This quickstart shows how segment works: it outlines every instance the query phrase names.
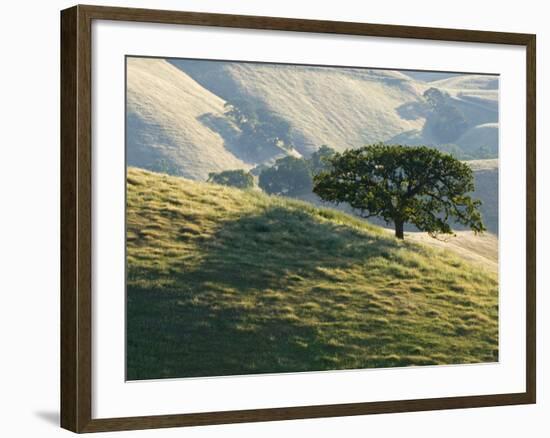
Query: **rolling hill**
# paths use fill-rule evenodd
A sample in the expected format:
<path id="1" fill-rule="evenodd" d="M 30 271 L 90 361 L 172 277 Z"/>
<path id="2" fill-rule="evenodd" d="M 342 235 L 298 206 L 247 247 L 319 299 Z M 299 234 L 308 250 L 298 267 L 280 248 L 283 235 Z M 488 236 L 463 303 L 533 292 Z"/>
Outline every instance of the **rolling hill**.
<path id="1" fill-rule="evenodd" d="M 339 151 L 356 146 L 385 140 L 403 131 L 422 128 L 423 118 L 402 118 L 395 109 L 406 102 L 420 102 L 422 87 L 405 75 L 394 71 L 270 64 L 171 60 L 171 63 L 187 73 L 208 90 L 230 102 L 239 99 L 251 100 L 286 119 L 292 125 L 292 142 L 301 154 L 308 155 L 323 144 L 327 144 Z"/>
<path id="2" fill-rule="evenodd" d="M 464 117 L 468 125 L 468 129 L 452 142 L 455 146 L 454 150 L 459 152 L 459 158 L 467 159 L 478 158 L 498 158 L 498 122 L 499 118 L 498 101 L 499 94 L 498 90 L 499 80 L 497 76 L 479 75 L 456 75 L 444 79 L 428 82 L 427 86 L 440 90 L 448 95 L 448 104 L 456 108 Z M 438 147 L 442 147 L 441 143 L 425 125 L 422 129 L 416 129 L 402 132 L 392 138 L 389 142 L 394 143 L 417 145 L 423 144 Z M 414 103 L 411 108 L 415 108 Z"/>
<path id="3" fill-rule="evenodd" d="M 398 71 L 349 68 L 334 68 L 292 65 L 142 58 L 128 57 L 127 62 L 127 164 L 155 171 L 162 171 L 197 180 L 205 180 L 210 172 L 239 168 L 246 169 L 268 162 L 286 153 L 307 156 L 324 144 L 340 150 L 380 141 L 407 144 L 424 144 L 447 148 L 424 129 L 427 115 L 426 102 L 422 94 L 429 88 L 437 87 L 449 94 L 449 102 L 464 114 L 470 127 L 455 143 L 451 149 L 459 153 L 459 158 L 495 158 L 498 150 L 498 90 L 494 89 L 494 77 L 462 75 L 429 82 L 418 80 Z M 239 138 L 242 129 L 228 116 L 226 104 L 244 100 L 283 121 L 289 126 L 290 142 L 294 148 L 287 151 L 273 150 L 254 159 Z"/>
<path id="4" fill-rule="evenodd" d="M 130 168 L 127 175 L 127 375 L 129 380 L 175 377 L 226 375 L 439 364 L 493 362 L 498 360 L 498 275 L 489 267 L 469 261 L 446 248 L 437 248 L 408 240 L 398 241 L 382 229 L 336 210 L 318 208 L 301 201 L 268 196 L 254 190 L 246 191 Z"/>
<path id="5" fill-rule="evenodd" d="M 474 74 L 470 75 L 462 75 L 454 76 L 430 82 L 430 85 L 439 88 L 450 90 L 498 90 L 499 80 L 497 76 L 491 75 L 477 75 Z"/>
<path id="6" fill-rule="evenodd" d="M 499 172 L 497 159 L 490 159 L 488 160 L 476 160 L 468 162 L 474 172 L 475 186 L 476 189 L 474 194 L 476 198 L 480 199 L 482 202 L 480 209 L 482 217 L 488 231 L 498 235 L 499 231 Z"/>
<path id="7" fill-rule="evenodd" d="M 205 180 L 210 172 L 232 168 L 250 168 L 226 148 L 224 138 L 206 126 L 200 117 L 206 114 L 213 116 L 223 117 L 225 101 L 202 87 L 186 74 L 165 61 L 160 59 L 136 58 L 127 58 L 127 164 L 158 171 L 165 171 L 195 179 Z M 233 131 L 229 130 L 228 135 Z"/>

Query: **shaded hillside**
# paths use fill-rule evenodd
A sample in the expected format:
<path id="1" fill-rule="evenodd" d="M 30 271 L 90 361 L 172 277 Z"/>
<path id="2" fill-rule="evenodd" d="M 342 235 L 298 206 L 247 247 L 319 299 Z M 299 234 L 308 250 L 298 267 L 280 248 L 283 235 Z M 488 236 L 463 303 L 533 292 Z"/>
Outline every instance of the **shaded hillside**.
<path id="1" fill-rule="evenodd" d="M 398 241 L 382 229 L 335 210 L 315 208 L 308 203 L 148 172 L 129 167 L 127 185 L 127 373 L 129 380 L 157 378 L 365 368 L 436 364 L 493 362 L 498 360 L 498 287 L 495 273 L 446 251 L 408 241 Z"/>
<path id="2" fill-rule="evenodd" d="M 465 132 L 456 142 L 466 154 L 474 155 L 484 148 L 487 152 L 487 155 L 492 156 L 498 155 L 499 135 L 499 128 L 497 123 L 485 123 L 474 127 Z"/>
<path id="3" fill-rule="evenodd" d="M 499 179 L 498 160 L 493 159 L 491 160 L 477 160 L 468 162 L 474 171 L 475 185 L 476 189 L 474 193 L 475 197 L 481 200 L 482 204 L 480 209 L 484 223 L 489 231 L 498 235 L 499 229 Z"/>

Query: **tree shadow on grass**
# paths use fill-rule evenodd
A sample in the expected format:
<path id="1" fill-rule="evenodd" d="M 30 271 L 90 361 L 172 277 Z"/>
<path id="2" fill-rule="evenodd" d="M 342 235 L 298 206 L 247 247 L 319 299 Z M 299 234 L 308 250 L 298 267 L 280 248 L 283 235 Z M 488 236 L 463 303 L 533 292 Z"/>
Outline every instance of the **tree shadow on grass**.
<path id="1" fill-rule="evenodd" d="M 243 216 L 235 220 L 222 223 L 213 235 L 197 244 L 198 266 L 191 270 L 183 267 L 173 275 L 175 287 L 154 289 L 145 289 L 130 285 L 128 289 L 127 314 L 127 376 L 129 380 L 177 377 L 191 377 L 323 370 L 340 368 L 334 365 L 347 351 L 345 346 L 327 342 L 314 324 L 303 322 L 293 311 L 295 302 L 301 304 L 309 299 L 322 301 L 339 282 L 338 272 L 366 263 L 371 257 L 386 257 L 398 245 L 392 239 L 324 220 L 306 211 L 272 206 L 258 214 Z M 326 285 L 316 292 L 316 282 Z M 190 238 L 181 234 L 180 239 Z"/>
<path id="2" fill-rule="evenodd" d="M 356 228 L 327 221 L 323 221 L 321 217 L 314 217 L 309 212 L 278 207 L 272 207 L 259 214 L 244 216 L 236 220 L 224 223 L 213 236 L 200 244 L 199 251 L 202 257 L 199 267 L 192 272 L 184 273 L 182 280 L 191 278 L 196 282 L 214 282 L 240 290 L 283 288 L 294 281 L 297 275 L 303 278 L 314 279 L 322 275 L 326 270 L 343 269 L 364 262 L 373 257 L 386 257 L 399 245 L 393 239 L 373 233 L 367 233 Z M 329 217 L 333 214 L 329 209 L 323 212 Z"/>

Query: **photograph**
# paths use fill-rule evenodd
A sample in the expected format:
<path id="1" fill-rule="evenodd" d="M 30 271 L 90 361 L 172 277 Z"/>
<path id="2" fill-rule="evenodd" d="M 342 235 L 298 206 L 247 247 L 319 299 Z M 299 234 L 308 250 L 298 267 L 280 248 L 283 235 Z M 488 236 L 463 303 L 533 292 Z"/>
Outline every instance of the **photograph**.
<path id="1" fill-rule="evenodd" d="M 252 62 L 244 61 L 131 56 L 125 58 L 126 238 L 126 380 L 226 376 L 497 363 L 499 359 L 499 75 L 476 72 L 453 72 Z"/>

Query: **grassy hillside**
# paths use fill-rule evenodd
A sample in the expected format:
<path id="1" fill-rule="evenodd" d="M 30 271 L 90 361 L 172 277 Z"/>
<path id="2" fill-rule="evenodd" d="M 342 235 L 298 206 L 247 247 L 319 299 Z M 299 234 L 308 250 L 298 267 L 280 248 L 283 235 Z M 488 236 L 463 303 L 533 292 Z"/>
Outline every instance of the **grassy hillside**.
<path id="1" fill-rule="evenodd" d="M 287 119 L 294 131 L 293 141 L 301 153 L 306 155 L 316 149 L 322 144 L 328 144 L 339 150 L 374 142 L 391 141 L 402 134 L 413 132 L 420 134 L 424 125 L 426 113 L 425 101 L 422 95 L 426 89 L 435 87 L 452 95 L 452 102 L 463 114 L 471 128 L 481 124 L 498 122 L 498 78 L 494 76 L 474 75 L 447 75 L 443 73 L 430 73 L 444 79 L 431 82 L 416 79 L 414 72 L 401 72 L 393 70 L 377 70 L 350 68 L 335 68 L 288 65 L 181 60 L 169 61 L 186 72 L 207 89 L 227 100 L 244 99 L 255 102 Z M 423 134 L 421 143 L 437 146 L 440 142 Z M 465 148 L 465 152 L 472 154 L 474 147 L 460 142 L 457 147 Z M 415 144 L 416 139 L 401 135 L 406 144 Z M 487 139 L 476 139 L 477 130 L 469 135 L 478 143 Z M 487 145 L 494 152 L 494 141 Z"/>
<path id="2" fill-rule="evenodd" d="M 491 233 L 475 234 L 471 231 L 457 231 L 455 236 L 444 237 L 440 239 L 435 239 L 431 237 L 426 233 L 414 232 L 406 233 L 406 238 L 414 241 L 421 242 L 427 245 L 444 249 L 451 251 L 460 257 L 479 266 L 481 266 L 496 273 L 498 272 L 498 237 Z"/>
<path id="3" fill-rule="evenodd" d="M 399 72 L 393 71 L 315 67 L 308 66 L 218 62 L 191 63 L 186 61 L 173 60 L 172 62 L 187 72 L 207 89 L 229 101 L 238 98 L 256 101 L 290 122 L 293 128 L 293 143 L 300 152 L 306 155 L 314 151 L 323 144 L 327 144 L 339 150 L 385 140 L 401 132 L 420 128 L 424 122 L 422 118 L 401 118 L 396 109 L 404 103 L 421 101 L 421 90 L 414 81 Z"/>
<path id="4" fill-rule="evenodd" d="M 226 148 L 226 140 L 218 133 L 208 128 L 202 118 L 206 113 L 212 117 L 223 117 L 225 101 L 202 87 L 183 72 L 161 59 L 127 58 L 127 157 L 129 165 L 177 174 L 196 179 L 206 179 L 209 172 L 233 168 L 250 168 Z M 227 131 L 226 137 L 231 136 L 231 131 Z"/>
<path id="5" fill-rule="evenodd" d="M 432 82 L 418 81 L 398 71 L 228 62 L 127 58 L 127 157 L 130 165 L 179 175 L 197 180 L 205 180 L 209 172 L 239 168 L 247 169 L 272 160 L 282 152 L 276 148 L 255 158 L 239 138 L 241 130 L 226 113 L 225 103 L 244 101 L 287 123 L 290 128 L 289 141 L 301 155 L 307 156 L 325 143 L 339 150 L 381 141 L 442 146 L 422 129 L 426 120 L 426 103 L 422 95 L 427 88 L 435 86 L 450 93 L 454 104 L 462 111 L 472 129 L 456 142 L 455 148 L 461 149 L 465 158 L 495 156 L 497 150 L 498 90 L 494 89 L 494 77 L 463 75 Z M 480 146 L 486 147 L 492 155 L 480 155 Z M 479 124 L 486 124 L 483 129 L 475 129 Z"/>
<path id="6" fill-rule="evenodd" d="M 414 365 L 491 362 L 498 359 L 498 293 L 496 272 L 465 261 L 451 252 L 408 241 L 397 241 L 382 229 L 340 212 L 316 208 L 307 203 L 168 176 L 130 168 L 127 182 L 127 375 L 130 380 L 136 379 L 403 366 Z"/>

